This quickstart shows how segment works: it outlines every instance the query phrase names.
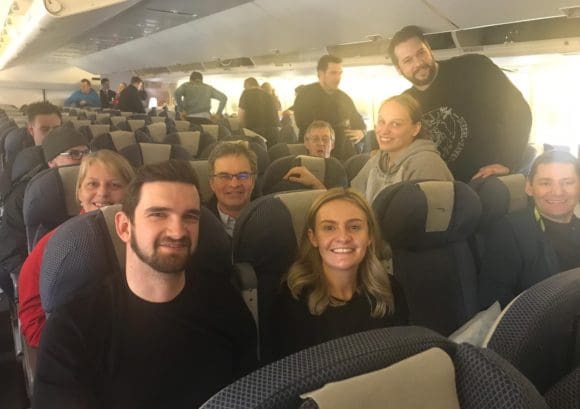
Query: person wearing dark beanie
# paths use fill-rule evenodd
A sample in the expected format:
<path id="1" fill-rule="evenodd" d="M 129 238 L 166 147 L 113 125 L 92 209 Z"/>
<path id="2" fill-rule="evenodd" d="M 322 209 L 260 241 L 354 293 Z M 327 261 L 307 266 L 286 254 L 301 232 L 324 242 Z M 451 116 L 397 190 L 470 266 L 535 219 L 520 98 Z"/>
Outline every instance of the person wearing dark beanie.
<path id="1" fill-rule="evenodd" d="M 68 165 L 76 165 L 80 163 L 84 155 L 90 152 L 88 146 L 89 141 L 86 136 L 73 128 L 64 126 L 55 129 L 50 132 L 44 140 L 42 144 L 43 154 L 50 168 Z"/>

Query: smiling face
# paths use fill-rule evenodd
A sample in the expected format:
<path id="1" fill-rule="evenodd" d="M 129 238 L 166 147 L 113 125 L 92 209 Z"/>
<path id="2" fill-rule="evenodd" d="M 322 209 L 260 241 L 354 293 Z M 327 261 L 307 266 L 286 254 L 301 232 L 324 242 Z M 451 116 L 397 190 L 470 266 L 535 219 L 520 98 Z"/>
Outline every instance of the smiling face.
<path id="1" fill-rule="evenodd" d="M 135 210 L 133 224 L 122 213 L 117 222 L 117 231 L 121 232 L 120 236 L 123 241 L 130 244 L 127 249 L 127 258 L 133 260 L 138 259 L 141 267 L 147 267 L 156 272 L 167 274 L 178 274 L 183 272 L 190 256 L 197 246 L 199 230 L 200 200 L 197 190 L 193 185 L 176 182 L 149 182 L 142 185 L 139 202 Z"/>
<path id="2" fill-rule="evenodd" d="M 535 204 L 542 216 L 553 221 L 561 223 L 568 223 L 571 219 L 580 196 L 580 181 L 573 164 L 567 163 L 543 163 L 538 166 L 535 174 L 532 180 L 528 180 L 526 184 L 526 193 L 533 198 Z"/>
<path id="3" fill-rule="evenodd" d="M 421 122 L 413 123 L 409 111 L 402 105 L 395 101 L 389 101 L 383 104 L 379 112 L 378 120 L 375 128 L 376 138 L 379 146 L 381 150 L 392 154 L 396 154 L 411 144 L 419 133 L 421 126 Z"/>
<path id="4" fill-rule="evenodd" d="M 318 248 L 322 262 L 324 274 L 328 276 L 332 274 L 347 274 L 356 276 L 359 266 L 364 259 L 371 242 L 368 225 L 368 220 L 364 211 L 351 201 L 343 199 L 336 199 L 326 203 L 319 208 L 315 218 L 315 229 L 308 229 L 308 236 L 311 243 L 314 247 Z"/>
<path id="5" fill-rule="evenodd" d="M 78 198 L 85 212 L 93 211 L 101 207 L 119 203 L 123 200 L 126 185 L 121 177 L 100 161 L 96 161 L 87 168 L 85 177 L 81 182 L 78 191 Z"/>
<path id="6" fill-rule="evenodd" d="M 213 175 L 210 179 L 210 186 L 217 199 L 219 209 L 223 212 L 235 218 L 250 201 L 255 182 L 255 178 L 252 174 L 252 170 L 250 162 L 246 156 L 242 155 L 226 155 L 215 160 L 213 168 Z M 231 177 L 231 175 L 239 175 L 241 174 L 250 174 L 249 178 Z"/>
<path id="7" fill-rule="evenodd" d="M 394 52 L 397 59 L 397 68 L 400 74 L 420 89 L 428 87 L 434 79 L 437 72 L 437 64 L 433 56 L 431 49 L 417 37 L 413 37 L 399 44 L 394 48 Z"/>

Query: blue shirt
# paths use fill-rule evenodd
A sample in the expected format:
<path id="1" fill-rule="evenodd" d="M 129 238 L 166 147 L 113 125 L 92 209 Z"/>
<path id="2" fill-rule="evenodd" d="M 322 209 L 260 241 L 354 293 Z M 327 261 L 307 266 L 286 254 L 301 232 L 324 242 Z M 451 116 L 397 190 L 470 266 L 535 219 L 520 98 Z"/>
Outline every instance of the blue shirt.
<path id="1" fill-rule="evenodd" d="M 91 88 L 89 93 L 85 94 L 78 90 L 74 92 L 64 101 L 64 106 L 85 107 L 100 107 L 101 105 L 100 97 L 95 90 Z M 80 106 L 80 101 L 85 101 L 86 104 Z"/>

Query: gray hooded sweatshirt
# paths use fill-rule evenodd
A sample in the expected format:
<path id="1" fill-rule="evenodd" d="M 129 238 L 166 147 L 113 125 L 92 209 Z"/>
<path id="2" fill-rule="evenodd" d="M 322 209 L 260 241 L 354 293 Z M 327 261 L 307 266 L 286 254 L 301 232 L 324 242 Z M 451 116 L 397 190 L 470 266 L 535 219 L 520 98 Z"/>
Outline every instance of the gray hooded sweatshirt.
<path id="1" fill-rule="evenodd" d="M 411 180 L 428 179 L 451 181 L 455 180 L 445 163 L 442 159 L 434 143 L 430 140 L 417 139 L 403 150 L 396 161 L 389 163 L 389 154 L 381 151 L 370 159 L 351 182 L 351 186 L 364 195 L 370 204 L 382 189 L 399 182 Z"/>

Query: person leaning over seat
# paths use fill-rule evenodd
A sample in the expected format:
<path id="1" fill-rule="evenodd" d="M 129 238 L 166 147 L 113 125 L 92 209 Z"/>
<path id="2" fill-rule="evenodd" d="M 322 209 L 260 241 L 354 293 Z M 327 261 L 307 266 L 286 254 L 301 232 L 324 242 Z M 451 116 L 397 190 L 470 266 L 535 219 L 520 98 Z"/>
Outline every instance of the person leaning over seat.
<path id="1" fill-rule="evenodd" d="M 370 159 L 351 182 L 351 186 L 364 195 L 370 204 L 382 189 L 396 183 L 409 180 L 430 179 L 452 181 L 453 177 L 446 164 L 441 158 L 435 145 L 429 138 L 428 134 L 421 121 L 422 114 L 420 105 L 414 98 L 405 94 L 389 97 L 380 106 L 375 132 L 380 151 Z"/>
<path id="2" fill-rule="evenodd" d="M 198 244 L 201 209 L 197 176 L 187 161 L 170 160 L 142 166 L 127 188 L 122 208 L 115 216 L 116 233 L 124 244 L 125 256 L 124 273 L 110 275 L 91 293 L 73 300 L 51 314 L 43 332 L 38 358 L 32 403 L 32 408 L 197 408 L 217 391 L 253 369 L 256 363 L 256 330 L 254 322 L 241 297 L 229 281 L 207 274 L 203 265 L 189 265 L 192 269 L 186 273 L 185 269 Z"/>
<path id="3" fill-rule="evenodd" d="M 133 169 L 126 159 L 120 155 L 110 150 L 102 150 L 88 154 L 81 163 L 76 185 L 76 195 L 81 207 L 81 214 L 98 209 L 105 206 L 120 203 L 124 196 L 126 187 L 134 175 Z M 28 256 L 21 268 L 18 283 L 19 301 L 18 314 L 21 326 L 21 330 L 29 346 L 37 348 L 46 319 L 45 313 L 40 300 L 39 278 L 45 246 L 57 229 L 54 229 L 41 238 Z"/>
<path id="4" fill-rule="evenodd" d="M 304 136 L 304 144 L 309 156 L 319 157 L 326 159 L 330 157 L 335 144 L 335 134 L 331 125 L 327 121 L 316 120 L 311 123 L 306 130 Z M 326 189 L 322 181 L 317 178 L 304 166 L 297 166 L 290 169 L 282 178 L 292 182 L 300 183 L 310 188 L 317 189 Z"/>
<path id="5" fill-rule="evenodd" d="M 271 317 L 274 336 L 275 355 L 281 357 L 323 342 L 351 334 L 377 328 L 407 324 L 407 310 L 400 288 L 380 260 L 383 247 L 377 223 L 370 207 L 360 195 L 351 189 L 335 188 L 327 191 L 314 202 L 308 213 L 296 260 L 285 277 Z"/>
<path id="6" fill-rule="evenodd" d="M 580 197 L 580 162 L 570 153 L 558 151 L 550 151 L 542 154 L 533 163 L 526 182 L 526 192 L 533 200 L 532 206 L 518 212 L 508 214 L 493 225 L 485 241 L 485 252 L 478 284 L 480 307 L 486 308 L 497 300 L 504 306 L 520 293 L 535 284 L 559 272 L 580 267 L 580 219 L 573 214 Z"/>

